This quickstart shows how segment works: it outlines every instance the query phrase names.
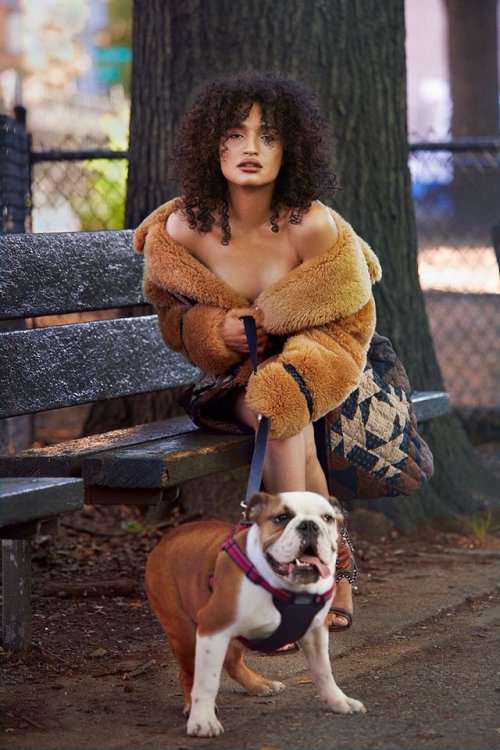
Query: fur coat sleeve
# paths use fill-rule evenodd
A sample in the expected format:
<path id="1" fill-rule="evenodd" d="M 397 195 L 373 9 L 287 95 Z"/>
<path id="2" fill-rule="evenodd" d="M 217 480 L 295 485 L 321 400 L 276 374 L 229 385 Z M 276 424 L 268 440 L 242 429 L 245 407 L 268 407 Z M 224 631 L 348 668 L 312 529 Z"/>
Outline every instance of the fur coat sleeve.
<path id="1" fill-rule="evenodd" d="M 248 380 L 246 398 L 250 409 L 270 417 L 271 437 L 289 437 L 337 406 L 356 388 L 365 365 L 367 351 L 375 326 L 375 311 L 371 285 L 381 277 L 380 265 L 374 253 L 339 214 L 332 212 L 338 228 L 338 241 L 330 251 L 301 264 L 263 292 L 253 304 L 262 310 L 266 332 L 285 336 L 285 344 L 277 358 L 265 364 Z M 230 366 L 248 374 L 248 358 L 225 347 L 221 331 L 225 314 L 230 308 L 252 306 L 250 302 L 230 288 L 166 233 L 165 221 L 177 204 L 172 200 L 152 213 L 137 229 L 134 236 L 134 248 L 145 255 L 144 285 L 146 296 L 158 310 L 160 330 L 167 344 L 209 374 L 223 374 Z"/>

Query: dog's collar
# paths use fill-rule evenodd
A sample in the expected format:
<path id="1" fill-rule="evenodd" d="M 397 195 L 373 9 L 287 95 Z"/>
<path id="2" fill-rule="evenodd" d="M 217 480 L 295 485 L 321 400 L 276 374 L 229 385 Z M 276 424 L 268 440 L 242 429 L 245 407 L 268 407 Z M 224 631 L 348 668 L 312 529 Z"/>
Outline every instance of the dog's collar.
<path id="1" fill-rule="evenodd" d="M 299 592 L 295 592 L 284 589 L 276 588 L 265 579 L 251 562 L 239 545 L 235 537 L 235 530 L 231 532 L 221 545 L 221 550 L 226 552 L 231 558 L 242 570 L 247 578 L 253 583 L 259 585 L 265 589 L 275 597 L 292 604 L 305 604 L 309 603 L 320 604 L 324 604 L 331 596 L 335 583 L 335 578 L 331 587 L 325 592 L 321 594 L 314 594 Z M 252 524 L 240 524 L 240 528 Z"/>

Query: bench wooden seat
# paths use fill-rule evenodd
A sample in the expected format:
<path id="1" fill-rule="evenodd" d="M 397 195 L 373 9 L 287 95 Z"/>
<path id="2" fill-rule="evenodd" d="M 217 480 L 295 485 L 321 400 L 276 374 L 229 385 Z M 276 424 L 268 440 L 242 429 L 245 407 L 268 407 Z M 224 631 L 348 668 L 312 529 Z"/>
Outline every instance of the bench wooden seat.
<path id="1" fill-rule="evenodd" d="M 189 479 L 249 465 L 253 451 L 253 437 L 213 434 L 194 429 L 187 433 L 139 444 L 116 448 L 85 457 L 82 462 L 82 476 L 88 498 L 99 498 L 99 487 L 166 488 L 178 485 Z M 424 421 L 446 413 L 449 409 L 447 394 L 429 393 L 414 394 L 417 417 Z"/>
<path id="2" fill-rule="evenodd" d="M 3 540 L 2 547 L 2 624 L 4 648 L 18 649 L 29 642 L 31 621 L 31 548 L 30 539 L 38 532 L 40 525 L 58 517 L 63 513 L 81 509 L 83 505 L 83 483 L 81 479 L 28 477 L 30 478 L 3 478 L 0 482 L 1 497 L 0 508 L 0 536 Z"/>
<path id="3" fill-rule="evenodd" d="M 83 490 L 83 480 L 75 478 L 22 477 L 24 478 L 0 478 L 1 493 L 0 516 L 0 536 L 13 538 L 12 534 L 17 530 L 17 535 L 22 536 L 25 525 L 58 516 L 63 513 L 74 511 L 82 508 L 84 503 Z"/>
<path id="4" fill-rule="evenodd" d="M 126 231 L 7 235 L 2 238 L 2 268 L 0 282 L 0 335 L 4 365 L 0 370 L 0 419 L 123 396 L 151 392 L 193 383 L 199 371 L 165 346 L 159 334 L 155 314 L 134 315 L 131 308 L 146 304 L 142 288 L 142 257 L 132 253 L 132 232 Z M 186 416 L 165 420 L 0 456 L 0 477 L 6 478 L 0 491 L 3 495 L 0 513 L 5 514 L 4 535 L 11 561 L 17 554 L 25 572 L 30 570 L 26 539 L 17 540 L 14 519 L 9 514 L 17 491 L 18 511 L 35 514 L 31 519 L 23 518 L 24 531 L 34 533 L 37 520 L 62 513 L 83 492 L 86 503 L 159 503 L 170 489 L 189 479 L 248 465 L 252 454 L 252 437 L 213 434 L 197 429 Z M 448 412 L 450 403 L 446 393 L 414 393 L 413 398 L 420 422 Z M 18 627 L 14 637 L 4 620 L 4 643 L 17 648 L 26 642 L 29 626 Z M 72 313 L 86 313 L 86 321 L 68 323 L 60 318 L 44 318 Z M 24 478 L 33 477 L 30 500 L 22 489 Z M 30 617 L 24 600 L 16 622 L 23 622 Z M 4 591 L 4 600 L 15 596 L 10 588 Z M 112 310 L 104 320 L 102 311 Z"/>
<path id="5" fill-rule="evenodd" d="M 124 490 L 141 490 L 136 496 L 132 491 L 124 501 L 156 504 L 161 498 L 161 489 L 181 485 L 185 480 L 249 465 L 253 447 L 252 437 L 214 434 L 197 429 L 187 417 L 176 417 L 171 419 L 58 444 L 54 446 L 26 450 L 12 456 L 0 456 L 0 475 L 20 476 L 70 476 L 81 475 L 84 483 L 86 500 L 93 503 L 108 502 L 111 496 L 105 488 L 120 488 Z M 418 421 L 422 423 L 447 413 L 449 409 L 448 394 L 440 392 L 415 392 L 412 396 Z"/>
<path id="6" fill-rule="evenodd" d="M 35 476 L 39 475 L 68 477 L 81 475 L 83 460 L 96 453 L 149 443 L 166 438 L 174 438 L 179 435 L 185 435 L 198 429 L 187 416 L 182 416 L 90 436 L 62 442 L 40 448 L 31 448 L 8 455 L 0 455 L 0 476 Z"/>
<path id="7" fill-rule="evenodd" d="M 140 504 L 157 504 L 162 498 L 162 489 L 177 486 L 188 479 L 248 465 L 251 459 L 253 443 L 251 437 L 211 434 L 198 429 L 187 416 L 173 418 L 153 423 L 74 440 L 47 447 L 30 449 L 8 456 L 0 456 L 0 476 L 83 476 L 86 501 L 92 503 L 118 502 Z M 121 495 L 108 492 L 107 488 L 122 489 Z"/>
<path id="8" fill-rule="evenodd" d="M 415 409 L 415 413 L 419 424 L 423 424 L 433 419 L 450 413 L 451 409 L 450 398 L 448 392 L 436 391 L 414 391 L 411 395 L 411 399 Z"/>

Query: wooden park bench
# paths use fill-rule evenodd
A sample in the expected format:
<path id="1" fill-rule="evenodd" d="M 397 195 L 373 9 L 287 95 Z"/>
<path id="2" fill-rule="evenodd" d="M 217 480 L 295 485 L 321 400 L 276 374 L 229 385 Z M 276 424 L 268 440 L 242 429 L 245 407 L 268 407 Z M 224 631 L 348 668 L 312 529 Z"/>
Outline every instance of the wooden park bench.
<path id="1" fill-rule="evenodd" d="M 108 231 L 87 233 L 17 234 L 2 236 L 1 308 L 0 317 L 10 330 L 0 332 L 2 354 L 0 415 L 2 419 L 128 395 L 156 391 L 192 383 L 199 371 L 165 346 L 158 332 L 155 314 L 133 316 L 130 309 L 145 302 L 142 289 L 142 258 L 131 251 L 131 231 Z M 3 628 L 4 648 L 19 648 L 29 642 L 29 544 L 40 523 L 87 503 L 160 504 L 166 490 L 177 487 L 186 480 L 249 465 L 253 446 L 252 437 L 210 434 L 195 427 L 186 416 L 173 418 L 0 456 L 1 497 L 0 514 L 0 535 L 3 540 Z M 113 309 L 123 316 L 77 323 L 25 326 L 24 321 L 42 316 Z M 449 412 L 448 394 L 439 392 L 413 393 L 418 420 L 422 422 Z"/>

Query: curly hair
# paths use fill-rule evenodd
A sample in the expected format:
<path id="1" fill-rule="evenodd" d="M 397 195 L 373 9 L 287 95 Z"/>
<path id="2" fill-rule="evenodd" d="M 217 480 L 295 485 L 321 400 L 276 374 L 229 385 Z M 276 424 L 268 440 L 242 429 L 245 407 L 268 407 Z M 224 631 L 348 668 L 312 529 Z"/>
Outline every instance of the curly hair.
<path id="1" fill-rule="evenodd" d="M 187 218 L 189 226 L 202 234 L 211 231 L 217 215 L 222 229 L 222 244 L 228 245 L 231 235 L 228 212 L 227 184 L 220 167 L 220 145 L 228 129 L 239 125 L 247 117 L 251 105 L 256 102 L 260 105 L 264 123 L 278 130 L 284 146 L 284 160 L 276 180 L 271 209 L 270 221 L 272 231 L 279 231 L 279 212 L 282 207 L 291 208 L 290 221 L 298 224 L 313 200 L 323 195 L 331 195 L 338 189 L 335 176 L 330 165 L 330 148 L 327 122 L 317 108 L 312 91 L 295 81 L 268 74 L 248 72 L 210 81 L 200 92 L 179 126 L 172 156 L 173 171 L 180 185 L 182 198 L 179 205 Z"/>

